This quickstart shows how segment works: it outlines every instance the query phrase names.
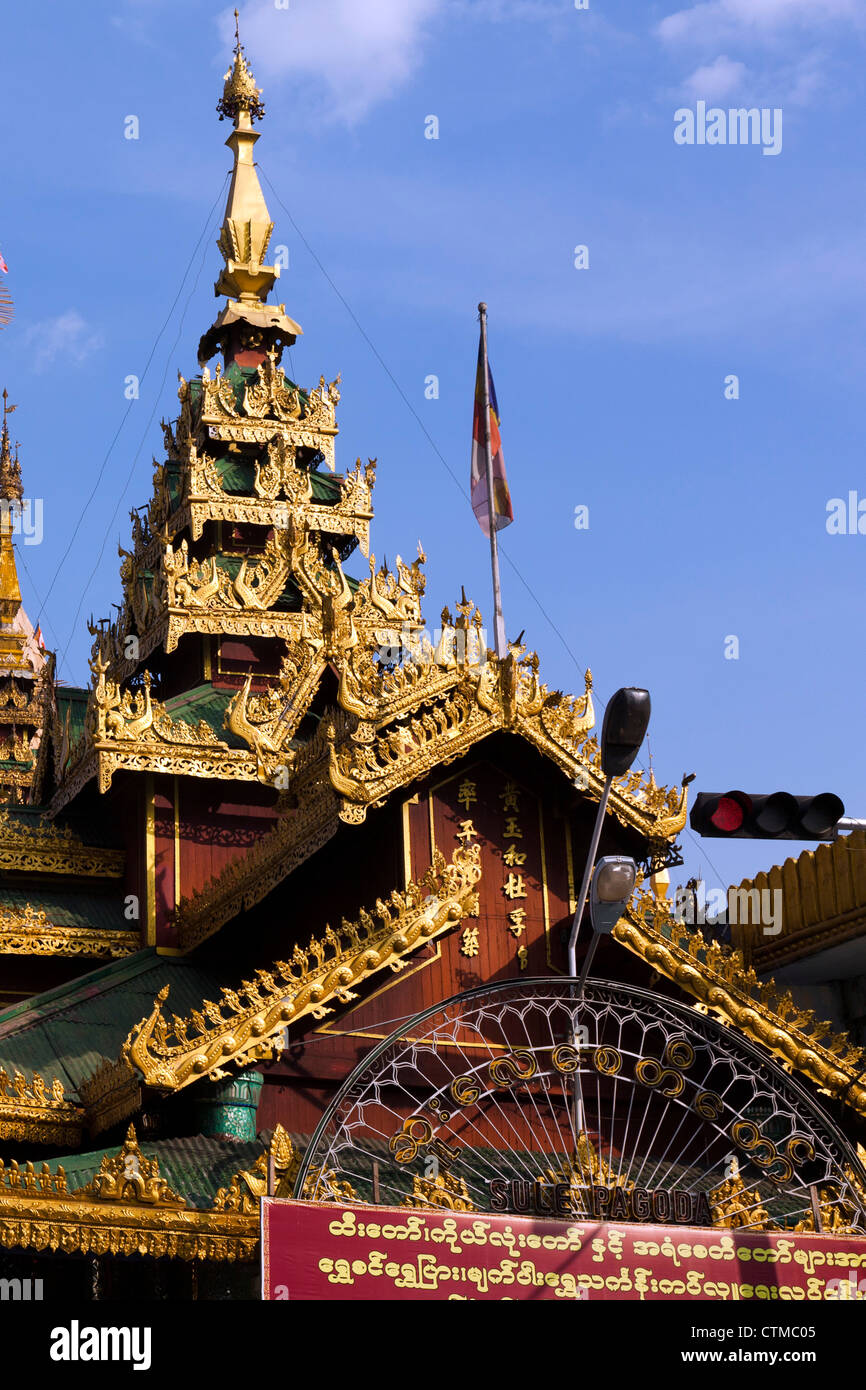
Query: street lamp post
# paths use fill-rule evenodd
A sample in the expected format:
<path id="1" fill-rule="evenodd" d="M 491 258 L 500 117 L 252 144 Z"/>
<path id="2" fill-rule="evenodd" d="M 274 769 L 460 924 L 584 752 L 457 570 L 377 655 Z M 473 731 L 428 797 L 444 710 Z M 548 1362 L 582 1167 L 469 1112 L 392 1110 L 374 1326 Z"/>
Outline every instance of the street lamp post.
<path id="1" fill-rule="evenodd" d="M 573 979 L 576 975 L 576 952 L 577 940 L 614 777 L 621 775 L 631 767 L 641 747 L 649 721 L 651 705 L 649 692 L 642 688 L 627 687 L 619 689 L 607 704 L 602 729 L 600 749 L 602 770 L 605 781 L 595 820 L 568 942 L 568 973 Z M 575 1143 L 585 1126 L 578 1068 L 574 1074 L 574 1115 Z M 572 1042 L 576 1048 L 579 1042 L 577 1015 L 588 970 L 597 942 L 595 937 L 577 988 L 576 997 L 578 1004 L 573 1019 Z"/>
<path id="2" fill-rule="evenodd" d="M 576 976 L 576 945 L 608 802 L 613 779 L 629 770 L 638 754 L 648 727 L 651 705 L 649 692 L 641 688 L 622 688 L 615 693 L 606 707 L 601 736 L 601 764 L 605 782 L 598 808 L 568 942 L 568 975 Z"/>

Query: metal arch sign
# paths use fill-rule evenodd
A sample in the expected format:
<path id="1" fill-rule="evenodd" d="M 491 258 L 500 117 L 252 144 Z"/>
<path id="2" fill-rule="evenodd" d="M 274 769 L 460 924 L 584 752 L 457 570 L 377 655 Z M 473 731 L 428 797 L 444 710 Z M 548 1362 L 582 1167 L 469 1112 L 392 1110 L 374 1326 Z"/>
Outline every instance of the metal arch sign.
<path id="1" fill-rule="evenodd" d="M 851 1145 L 805 1089 L 751 1043 L 712 1019 L 661 995 L 608 982 L 590 981 L 579 999 L 572 981 L 546 978 L 484 986 L 422 1013 L 366 1056 L 329 1107 L 304 1157 L 295 1190 L 297 1198 L 523 1218 L 744 1230 L 769 1234 L 866 1233 L 866 1176 Z"/>

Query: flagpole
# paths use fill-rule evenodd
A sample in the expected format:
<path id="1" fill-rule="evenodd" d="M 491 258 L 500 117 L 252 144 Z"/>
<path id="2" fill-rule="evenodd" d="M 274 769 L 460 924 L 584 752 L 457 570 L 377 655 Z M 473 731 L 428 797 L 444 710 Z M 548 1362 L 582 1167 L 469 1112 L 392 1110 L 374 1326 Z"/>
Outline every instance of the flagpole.
<path id="1" fill-rule="evenodd" d="M 494 606 L 494 647 L 497 657 L 504 658 L 506 651 L 506 644 L 502 604 L 497 534 L 495 526 L 494 487 L 490 421 L 489 375 L 487 340 L 487 304 L 482 302 L 478 305 L 480 320 L 483 363 L 482 381 L 485 459 L 487 486 L 488 519 L 490 540 Z"/>

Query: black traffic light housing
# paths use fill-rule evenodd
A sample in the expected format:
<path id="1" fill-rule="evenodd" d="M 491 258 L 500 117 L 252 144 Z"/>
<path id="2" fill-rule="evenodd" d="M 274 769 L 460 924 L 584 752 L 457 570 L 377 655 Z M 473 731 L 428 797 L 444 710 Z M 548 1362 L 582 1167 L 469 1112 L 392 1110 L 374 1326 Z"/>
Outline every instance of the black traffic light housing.
<path id="1" fill-rule="evenodd" d="M 797 796 L 784 792 L 757 795 L 735 790 L 724 793 L 698 793 L 690 815 L 690 827 L 701 836 L 727 839 L 744 838 L 828 841 L 835 839 L 839 820 L 845 815 L 843 800 L 831 792 L 812 796 Z"/>

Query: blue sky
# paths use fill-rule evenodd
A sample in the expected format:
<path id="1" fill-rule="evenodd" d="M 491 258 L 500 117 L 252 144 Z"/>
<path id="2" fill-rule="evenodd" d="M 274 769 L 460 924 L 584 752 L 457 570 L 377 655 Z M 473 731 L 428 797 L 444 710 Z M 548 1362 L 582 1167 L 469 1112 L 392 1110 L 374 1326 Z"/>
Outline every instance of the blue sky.
<path id="1" fill-rule="evenodd" d="M 279 296 L 305 329 L 291 355 L 301 385 L 343 373 L 338 466 L 377 455 L 375 553 L 413 555 L 420 534 L 428 556 L 428 621 L 465 588 L 489 614 L 488 549 L 466 501 L 479 298 L 489 302 L 491 354 L 516 521 L 503 536 L 506 628 L 539 651 L 547 684 L 577 691 L 590 664 L 600 698 L 624 683 L 652 691 L 651 756 L 660 782 L 697 771 L 696 789 L 838 791 L 851 814 L 866 814 L 861 705 L 865 664 L 860 619 L 866 536 L 827 535 L 827 500 L 866 490 L 860 401 L 866 362 L 866 195 L 862 175 L 866 17 L 861 0 L 588 0 L 443 0 L 250 0 L 241 6 L 241 34 L 268 108 L 257 151 L 279 243 L 290 248 Z M 148 500 L 161 416 L 176 412 L 176 372 L 195 373 L 197 339 L 213 319 L 228 128 L 213 111 L 231 53 L 232 11 L 192 0 L 93 2 L 13 11 L 4 22 L 6 131 L 0 240 L 17 315 L 0 336 L 0 379 L 14 400 L 27 495 L 44 498 L 44 541 L 19 548 L 26 606 L 60 654 L 62 679 L 87 681 L 87 616 L 107 614 L 119 595 L 116 544 L 129 538 L 128 508 Z M 783 149 L 771 158 L 755 146 L 677 146 L 673 113 L 696 104 L 782 108 Z M 780 857 L 762 842 L 697 842 L 685 834 L 686 869 L 727 883 Z M 152 355 L 137 401 L 128 408 L 123 381 Z M 725 376 L 739 376 L 739 400 L 725 400 Z M 574 269 L 574 246 L 589 247 L 589 268 Z M 589 506 L 589 530 L 574 529 L 576 506 Z M 439 377 L 439 399 L 425 400 L 425 377 Z M 139 140 L 123 138 L 127 116 L 139 118 Z M 739 637 L 739 660 L 723 656 L 729 635 Z M 439 139 L 424 138 L 428 116 L 438 117 Z"/>

